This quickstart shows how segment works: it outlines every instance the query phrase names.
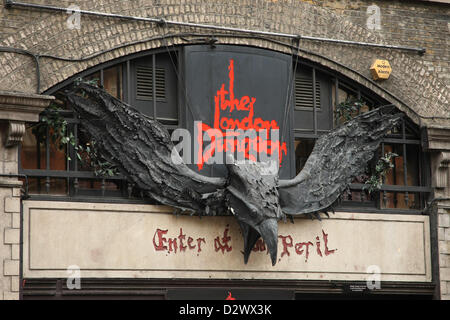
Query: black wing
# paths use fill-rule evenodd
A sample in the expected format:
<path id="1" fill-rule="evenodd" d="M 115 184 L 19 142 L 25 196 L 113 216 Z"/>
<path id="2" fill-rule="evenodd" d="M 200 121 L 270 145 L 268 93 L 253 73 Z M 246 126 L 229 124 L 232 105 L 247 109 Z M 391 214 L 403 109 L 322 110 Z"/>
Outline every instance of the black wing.
<path id="1" fill-rule="evenodd" d="M 66 96 L 71 105 L 81 118 L 82 127 L 95 142 L 98 153 L 108 161 L 118 167 L 122 174 L 138 187 L 160 203 L 172 206 L 192 213 L 205 214 L 214 214 L 216 210 L 223 208 L 225 179 L 205 177 L 188 168 L 179 157 L 177 163 L 172 160 L 173 155 L 178 156 L 166 128 L 160 123 L 144 115 L 123 102 L 113 97 L 100 88 L 85 84 L 81 84 L 74 91 L 66 92 Z"/>
<path id="2" fill-rule="evenodd" d="M 401 117 L 400 114 L 391 114 L 393 108 L 380 108 L 360 115 L 336 129 L 318 139 L 313 150 L 301 172 L 293 180 L 280 180 L 279 185 L 280 204 L 284 213 L 293 215 L 317 213 L 331 207 L 355 177 L 363 174 L 369 161 L 373 158 L 375 152 L 378 147 L 383 136 L 396 125 Z"/>

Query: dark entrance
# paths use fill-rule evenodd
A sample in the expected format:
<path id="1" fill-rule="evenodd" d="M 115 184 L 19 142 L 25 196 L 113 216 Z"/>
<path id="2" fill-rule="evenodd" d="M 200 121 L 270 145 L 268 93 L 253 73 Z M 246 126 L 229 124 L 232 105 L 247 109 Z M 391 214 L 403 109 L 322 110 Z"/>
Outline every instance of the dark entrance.
<path id="1" fill-rule="evenodd" d="M 382 282 L 379 290 L 368 290 L 365 283 L 361 282 L 333 281 L 303 281 L 269 280 L 213 280 L 167 279 L 82 279 L 80 290 L 68 290 L 65 279 L 27 279 L 21 293 L 24 300 L 49 300 L 106 299 L 111 300 L 116 299 L 139 300 L 225 300 L 229 295 L 238 300 L 347 300 L 352 299 L 375 300 L 418 299 L 416 300 L 432 299 L 435 286 L 429 283 Z"/>

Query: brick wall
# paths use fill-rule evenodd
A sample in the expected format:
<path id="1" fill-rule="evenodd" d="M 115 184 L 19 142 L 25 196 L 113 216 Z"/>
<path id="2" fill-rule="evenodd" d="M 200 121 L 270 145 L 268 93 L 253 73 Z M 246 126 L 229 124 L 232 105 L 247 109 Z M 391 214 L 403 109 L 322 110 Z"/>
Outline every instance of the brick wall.
<path id="1" fill-rule="evenodd" d="M 210 0 L 135 0 L 131 1 L 105 0 L 94 1 L 86 0 L 63 1 L 59 0 L 24 0 L 24 2 L 70 7 L 73 3 L 83 9 L 139 16 L 158 17 L 179 21 L 221 25 L 244 28 L 357 41 L 423 47 L 428 51 L 422 56 L 410 52 L 301 40 L 298 54 L 307 59 L 319 63 L 353 79 L 394 104 L 420 126 L 437 126 L 450 128 L 450 46 L 450 4 L 427 1 L 347 0 Z M 201 35 L 209 36 L 212 32 L 182 27 L 162 28 L 145 23 L 88 17 L 82 17 L 80 29 L 68 29 L 67 24 L 68 14 L 12 9 L 7 10 L 0 5 L 0 47 L 12 47 L 27 50 L 36 54 L 46 54 L 61 58 L 78 60 L 68 61 L 52 58 L 40 58 L 41 92 L 90 67 L 143 50 L 186 43 L 184 39 L 197 38 Z M 16 295 L 17 283 L 16 268 L 18 264 L 17 242 L 17 188 L 0 187 L 0 232 L 3 236 L 0 246 L 0 272 L 5 276 L 0 282 L 6 298 Z M 0 52 L 0 90 L 34 93 L 37 88 L 36 66 L 33 59 L 28 55 Z M 449 209 L 442 205 L 439 209 L 439 241 L 442 297 L 448 298 L 450 293 L 448 289 L 450 265 L 448 261 L 449 233 L 448 229 Z M 250 45 L 291 54 L 290 41 L 278 39 L 236 37 L 221 35 L 219 43 Z M 393 69 L 391 77 L 388 81 L 376 82 L 371 80 L 369 68 L 375 58 L 388 59 Z M 0 171 L 17 169 L 14 157 L 6 159 L 0 157 Z M 377 9 L 373 5 L 379 8 L 380 25 L 378 29 L 375 19 L 368 25 Z M 163 41 L 161 35 L 173 34 Z M 192 34 L 181 37 L 180 33 Z"/>
<path id="2" fill-rule="evenodd" d="M 370 28 L 380 41 L 394 45 L 417 46 L 424 47 L 428 51 L 421 59 L 427 75 L 433 75 L 450 87 L 450 52 L 449 48 L 450 40 L 450 0 L 445 3 L 433 3 L 421 1 L 395 1 L 390 0 L 364 1 L 335 0 L 329 1 L 317 0 L 313 3 L 344 17 L 350 21 L 365 28 Z M 380 16 L 380 29 L 376 28 L 370 17 L 376 13 L 371 6 L 378 5 Z"/>
<path id="3" fill-rule="evenodd" d="M 446 125 L 450 120 L 448 80 L 448 56 L 443 56 L 448 40 L 449 31 L 443 20 L 450 15 L 450 6 L 445 4 L 402 1 L 359 1 L 241 0 L 217 1 L 189 0 L 147 0 L 125 1 L 106 0 L 96 1 L 48 1 L 28 0 L 32 3 L 42 3 L 64 7 L 74 3 L 84 9 L 140 16 L 161 17 L 172 20 L 229 26 L 349 40 L 393 44 L 411 45 L 428 48 L 429 52 L 422 56 L 409 52 L 344 45 L 302 40 L 300 55 L 343 73 L 382 96 L 407 113 L 412 120 L 421 125 L 427 124 Z M 197 33 L 211 35 L 210 31 L 181 27 L 160 28 L 147 23 L 88 17 L 82 17 L 81 30 L 67 28 L 67 14 L 30 11 L 17 9 L 6 10 L 0 7 L 0 46 L 17 47 L 41 54 L 48 54 L 64 58 L 83 58 L 82 63 L 44 58 L 41 59 L 41 71 L 42 91 L 94 65 L 136 52 L 166 45 L 187 43 L 178 36 L 169 37 L 165 43 L 160 38 L 162 34 Z M 37 83 L 34 60 L 30 57 L 9 53 L 0 53 L 0 89 L 35 92 Z M 252 45 L 290 53 L 292 49 L 265 39 L 221 37 L 220 43 Z M 390 61 L 393 71 L 390 80 L 375 83 L 371 80 L 369 68 L 375 58 L 384 58 Z M 369 30 L 364 22 L 368 4 L 376 3 L 380 8 L 382 30 Z M 399 23 L 405 23 L 404 31 L 397 33 Z"/>
<path id="4" fill-rule="evenodd" d="M 441 298 L 446 300 L 450 300 L 450 207 L 440 207 L 438 211 L 438 230 L 439 252 L 440 279 Z"/>

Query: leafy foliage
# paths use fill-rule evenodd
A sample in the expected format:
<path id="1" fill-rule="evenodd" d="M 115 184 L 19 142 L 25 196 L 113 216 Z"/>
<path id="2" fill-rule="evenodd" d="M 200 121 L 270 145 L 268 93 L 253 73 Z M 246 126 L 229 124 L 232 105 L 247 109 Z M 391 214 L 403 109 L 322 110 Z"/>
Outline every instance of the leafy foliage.
<path id="1" fill-rule="evenodd" d="M 58 146 L 59 150 L 63 150 L 65 146 L 69 143 L 72 145 L 76 144 L 75 138 L 72 132 L 68 132 L 68 123 L 61 114 L 61 109 L 59 105 L 55 103 L 51 103 L 47 109 L 43 111 L 39 122 L 33 126 L 32 132 L 35 136 L 39 136 L 41 140 L 46 140 L 48 135 L 50 142 Z"/>
<path id="2" fill-rule="evenodd" d="M 335 110 L 335 123 L 339 123 L 341 118 L 344 122 L 350 121 L 353 118 L 360 113 L 361 108 L 365 105 L 364 101 L 360 99 L 359 100 L 351 99 L 347 99 L 347 100 L 343 102 L 336 105 Z"/>
<path id="3" fill-rule="evenodd" d="M 89 80 L 86 80 L 80 77 L 74 81 L 74 82 L 76 86 L 80 85 L 82 83 L 88 84 L 89 85 L 98 86 L 99 80 L 98 78 L 94 78 Z"/>
<path id="4" fill-rule="evenodd" d="M 84 145 L 79 145 L 73 146 L 77 152 L 77 156 L 80 161 L 84 164 L 94 169 L 95 175 L 100 176 L 114 176 L 118 174 L 118 169 L 114 165 L 110 163 L 101 156 L 97 151 L 95 144 L 96 144 L 95 140 L 91 140 L 91 141 L 87 143 L 83 146 Z"/>
<path id="5" fill-rule="evenodd" d="M 397 157 L 398 154 L 390 152 L 384 155 L 384 156 L 380 158 L 375 167 L 375 172 L 365 183 L 369 193 L 371 193 L 380 189 L 382 184 L 382 178 L 386 176 L 386 174 L 395 166 L 392 162 L 392 158 Z"/>
<path id="6" fill-rule="evenodd" d="M 95 146 L 96 142 L 92 138 L 90 142 L 82 143 L 76 139 L 73 132 L 69 129 L 67 120 L 61 115 L 62 107 L 57 103 L 52 103 L 42 114 L 39 122 L 33 126 L 32 133 L 41 139 L 46 140 L 48 135 L 51 143 L 57 146 L 59 150 L 67 150 L 67 146 L 72 146 L 75 151 L 77 157 L 83 166 L 92 168 L 96 176 L 113 176 L 118 174 L 117 168 L 102 157 L 96 150 Z M 78 82 L 83 82 L 91 84 L 96 84 L 97 80 L 84 81 L 80 78 L 75 81 Z M 72 161 L 69 155 L 67 155 L 67 160 Z"/>

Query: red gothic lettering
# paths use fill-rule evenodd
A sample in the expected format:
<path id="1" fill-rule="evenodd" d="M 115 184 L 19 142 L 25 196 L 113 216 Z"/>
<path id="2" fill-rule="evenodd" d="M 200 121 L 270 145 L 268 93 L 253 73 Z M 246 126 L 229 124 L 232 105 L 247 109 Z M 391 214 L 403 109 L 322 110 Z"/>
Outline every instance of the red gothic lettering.
<path id="1" fill-rule="evenodd" d="M 156 251 L 166 251 L 169 253 L 186 252 L 186 249 L 193 250 L 197 247 L 197 252 L 201 252 L 202 250 L 201 244 L 206 244 L 205 238 L 198 238 L 194 240 L 191 236 L 187 237 L 187 242 L 186 239 L 186 235 L 181 227 L 178 237 L 168 238 L 164 237 L 168 232 L 168 230 L 163 230 L 158 228 L 155 233 L 153 237 L 153 244 Z"/>
<path id="2" fill-rule="evenodd" d="M 279 235 L 278 237 L 282 239 L 283 250 L 281 254 L 281 257 L 283 257 L 286 253 L 289 257 L 290 255 L 290 254 L 288 250 L 288 247 L 292 247 L 293 245 L 293 240 L 291 236 L 290 235 L 286 236 Z M 290 241 L 289 243 L 287 240 L 288 238 Z"/>
<path id="3" fill-rule="evenodd" d="M 214 243 L 214 247 L 216 252 L 219 252 L 217 251 L 221 250 L 223 254 L 225 251 L 228 252 L 232 250 L 232 247 L 228 245 L 228 244 L 231 239 L 232 238 L 228 236 L 228 232 L 229 230 L 227 225 L 227 228 L 225 228 L 223 237 L 221 239 L 218 237 L 215 238 Z"/>
<path id="4" fill-rule="evenodd" d="M 168 230 L 165 230 L 157 229 L 154 235 L 153 239 L 153 243 L 156 251 L 160 251 L 168 249 L 166 248 L 168 247 L 163 244 L 168 240 L 162 236 L 165 234 L 167 234 Z M 156 244 L 155 237 L 158 236 L 158 244 Z"/>
<path id="5" fill-rule="evenodd" d="M 325 255 L 327 256 L 331 254 L 336 253 L 334 252 L 338 249 L 329 250 L 328 247 L 328 234 L 325 233 L 324 230 L 322 230 L 324 242 L 325 250 Z"/>
<path id="6" fill-rule="evenodd" d="M 280 128 L 275 120 L 268 121 L 260 118 L 254 118 L 254 107 L 256 100 L 254 97 L 244 96 L 239 99 L 235 98 L 234 91 L 234 60 L 231 59 L 229 66 L 229 91 L 225 90 L 225 84 L 222 84 L 214 99 L 215 108 L 214 111 L 214 123 L 213 128 L 205 124 L 197 126 L 197 142 L 199 146 L 197 157 L 199 171 L 203 168 L 204 163 L 212 157 L 214 152 L 227 151 L 235 152 L 236 149 L 243 154 L 245 158 L 255 161 L 257 160 L 250 152 L 250 148 L 258 153 L 264 153 L 271 155 L 277 152 L 280 165 L 282 161 L 283 155 L 287 155 L 287 146 L 285 142 L 282 143 L 278 140 L 270 140 L 270 130 L 279 130 Z M 266 130 L 265 136 L 260 136 L 250 141 L 248 137 L 243 137 L 242 141 L 235 138 L 241 136 L 232 130 L 255 130 L 255 133 Z M 235 109 L 239 111 L 248 111 L 248 115 L 240 120 L 221 115 L 221 111 L 233 112 Z M 204 131 L 210 136 L 211 142 L 203 154 L 203 139 Z M 223 134 L 220 140 L 215 137 L 210 135 L 210 129 L 217 129 Z"/>
<path id="7" fill-rule="evenodd" d="M 194 239 L 192 237 L 188 237 L 187 244 L 189 248 L 189 249 L 193 250 L 191 249 L 195 249 L 195 245 L 192 245 L 192 243 Z"/>
<path id="8" fill-rule="evenodd" d="M 201 248 L 201 243 L 203 243 L 201 242 L 206 243 L 205 239 L 203 238 L 197 238 L 197 245 L 198 249 L 197 252 L 201 252 L 202 251 Z"/>
<path id="9" fill-rule="evenodd" d="M 169 245 L 169 249 L 168 251 L 169 253 L 173 251 L 176 253 L 177 251 L 177 239 L 175 238 L 169 238 L 168 241 Z"/>
<path id="10" fill-rule="evenodd" d="M 202 244 L 207 244 L 206 239 L 200 237 L 195 239 L 183 232 L 181 227 L 178 235 L 174 237 L 167 237 L 168 231 L 167 229 L 165 230 L 157 228 L 153 237 L 153 245 L 156 251 L 165 251 L 168 253 L 179 253 L 197 249 L 197 253 L 202 252 Z M 315 246 L 315 251 L 319 257 L 324 257 L 335 253 L 337 249 L 329 249 L 329 243 L 328 234 L 322 229 L 322 239 L 320 236 L 316 236 L 314 245 L 312 241 L 298 242 L 294 242 L 292 235 L 279 235 L 278 237 L 281 241 L 282 251 L 280 257 L 290 256 L 290 252 L 289 248 L 294 248 L 296 255 L 305 255 L 305 262 L 307 262 L 311 251 L 310 248 Z M 222 236 L 217 236 L 214 240 L 214 248 L 215 252 L 222 252 L 222 254 L 232 251 L 231 240 L 229 225 L 226 225 Z M 269 252 L 263 239 L 259 238 L 252 249 L 253 252 Z M 321 244 L 321 240 L 324 242 Z"/>
<path id="11" fill-rule="evenodd" d="M 262 239 L 258 239 L 254 246 L 255 247 L 251 250 L 254 252 L 261 252 L 266 251 L 266 247 L 265 243 Z"/>
<path id="12" fill-rule="evenodd" d="M 309 246 L 314 244 L 311 242 L 301 242 L 303 243 L 298 243 L 295 245 L 295 249 L 296 253 L 300 255 L 303 254 L 304 250 L 301 249 L 303 248 L 301 247 L 306 246 L 305 261 L 306 262 L 307 262 L 309 255 Z"/>
<path id="13" fill-rule="evenodd" d="M 184 240 L 186 235 L 182 233 L 182 228 L 180 228 L 180 235 L 178 236 L 179 242 L 180 253 L 181 252 L 187 251 L 186 250 L 187 247 L 183 244 L 183 240 Z"/>
<path id="14" fill-rule="evenodd" d="M 320 239 L 318 235 L 316 238 L 316 246 L 317 254 L 321 257 L 322 257 L 322 253 L 320 249 Z"/>

